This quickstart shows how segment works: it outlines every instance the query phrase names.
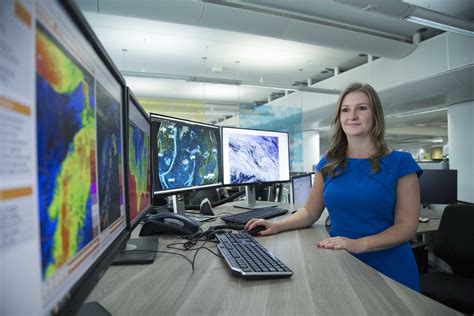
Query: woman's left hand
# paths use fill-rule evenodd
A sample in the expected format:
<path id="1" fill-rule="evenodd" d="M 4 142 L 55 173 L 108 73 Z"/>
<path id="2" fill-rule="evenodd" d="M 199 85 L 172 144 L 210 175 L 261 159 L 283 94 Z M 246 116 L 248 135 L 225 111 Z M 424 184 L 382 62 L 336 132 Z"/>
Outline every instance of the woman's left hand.
<path id="1" fill-rule="evenodd" d="M 362 242 L 359 240 L 336 236 L 338 237 L 334 237 L 328 238 L 316 244 L 318 248 L 330 249 L 337 250 L 344 249 L 352 253 L 356 254 L 364 252 L 364 248 Z"/>

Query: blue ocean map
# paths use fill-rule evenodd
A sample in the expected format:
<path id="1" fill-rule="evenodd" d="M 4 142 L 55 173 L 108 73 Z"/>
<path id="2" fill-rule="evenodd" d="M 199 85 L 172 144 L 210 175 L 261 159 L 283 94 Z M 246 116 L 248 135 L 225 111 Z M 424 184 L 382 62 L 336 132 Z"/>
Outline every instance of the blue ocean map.
<path id="1" fill-rule="evenodd" d="M 263 182 L 275 181 L 279 179 L 279 150 L 278 137 L 268 136 L 246 135 L 229 135 L 229 154 L 230 176 L 230 180 L 232 184 Z"/>
<path id="2" fill-rule="evenodd" d="M 42 279 L 47 279 L 70 260 L 94 238 L 94 229 L 92 223 L 92 204 L 91 189 L 92 163 L 91 158 L 94 154 L 95 137 L 94 132 L 95 121 L 94 86 L 93 78 L 38 22 L 36 33 L 36 116 L 39 219 L 41 238 Z"/>
<path id="3" fill-rule="evenodd" d="M 203 185 L 217 183 L 219 178 L 218 138 L 215 131 L 197 126 L 190 126 L 169 122 L 163 121 L 160 125 L 157 133 L 158 159 L 157 159 L 161 189 L 165 190 L 170 189 Z"/>

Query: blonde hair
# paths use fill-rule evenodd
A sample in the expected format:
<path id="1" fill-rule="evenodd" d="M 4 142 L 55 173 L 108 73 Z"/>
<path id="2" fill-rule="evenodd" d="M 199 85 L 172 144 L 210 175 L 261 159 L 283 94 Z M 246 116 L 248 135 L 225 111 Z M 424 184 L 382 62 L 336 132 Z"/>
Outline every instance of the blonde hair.
<path id="1" fill-rule="evenodd" d="M 358 91 L 365 93 L 368 96 L 372 111 L 373 125 L 371 130 L 372 140 L 375 146 L 375 153 L 369 157 L 372 167 L 373 172 L 377 173 L 380 169 L 380 158 L 388 153 L 388 148 L 384 139 L 385 125 L 383 110 L 378 94 L 370 84 L 352 83 L 342 92 L 337 102 L 336 112 L 332 122 L 331 143 L 328 151 L 326 155 L 327 164 L 320 170 L 324 178 L 327 174 L 332 177 L 340 175 L 342 171 L 336 172 L 336 168 L 345 169 L 346 165 L 346 158 L 348 142 L 347 137 L 342 128 L 340 117 L 342 103 L 347 94 Z"/>

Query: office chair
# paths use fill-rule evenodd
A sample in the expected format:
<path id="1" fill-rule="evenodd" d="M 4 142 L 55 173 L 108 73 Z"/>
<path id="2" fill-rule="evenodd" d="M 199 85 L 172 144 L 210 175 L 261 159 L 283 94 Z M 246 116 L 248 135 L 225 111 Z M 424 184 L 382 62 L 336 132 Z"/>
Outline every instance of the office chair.
<path id="1" fill-rule="evenodd" d="M 435 272 L 420 275 L 420 284 L 422 293 L 436 300 L 461 312 L 468 314 L 474 314 L 474 231 L 473 227 L 474 219 L 474 205 L 458 204 L 447 206 L 443 213 L 437 233 L 433 248 L 434 254 L 445 261 L 453 269 L 453 274 L 441 272 Z"/>

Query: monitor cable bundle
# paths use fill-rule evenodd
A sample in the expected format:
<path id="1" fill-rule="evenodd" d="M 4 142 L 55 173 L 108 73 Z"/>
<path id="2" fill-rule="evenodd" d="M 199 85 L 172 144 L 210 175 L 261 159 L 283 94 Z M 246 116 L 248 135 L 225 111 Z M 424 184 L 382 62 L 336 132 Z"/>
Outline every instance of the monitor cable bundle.
<path id="1" fill-rule="evenodd" d="M 194 235 L 186 236 L 178 236 L 182 238 L 189 239 L 185 242 L 181 243 L 174 243 L 167 245 L 167 248 L 181 250 L 195 250 L 195 252 L 191 264 L 194 272 L 194 263 L 198 253 L 202 248 L 210 252 L 214 255 L 218 257 L 222 257 L 221 255 L 215 252 L 209 248 L 204 246 L 209 242 L 217 242 L 216 234 L 226 232 L 230 230 L 243 230 L 244 225 L 217 225 L 209 227 L 206 231 L 200 231 Z M 199 247 L 193 248 L 197 243 L 199 241 L 204 241 Z M 183 247 L 181 248 L 175 247 L 179 245 Z"/>
<path id="2" fill-rule="evenodd" d="M 124 251 L 124 253 L 145 252 L 149 252 L 162 253 L 176 255 L 180 256 L 186 259 L 191 265 L 193 271 L 195 270 L 194 265 L 197 255 L 200 250 L 204 249 L 208 251 L 214 255 L 218 257 L 222 257 L 222 256 L 205 245 L 209 242 L 217 242 L 216 233 L 228 232 L 230 230 L 242 230 L 244 226 L 240 225 L 226 224 L 228 225 L 220 225 L 212 226 L 208 229 L 204 231 L 201 228 L 197 233 L 190 235 L 176 235 L 174 236 L 182 239 L 186 239 L 188 241 L 177 243 L 172 243 L 166 246 L 169 249 L 181 250 L 190 251 L 195 251 L 192 259 L 188 258 L 188 257 L 181 253 L 171 251 L 153 250 L 134 250 Z M 194 247 L 198 241 L 202 241 L 203 243 L 197 247 Z"/>

